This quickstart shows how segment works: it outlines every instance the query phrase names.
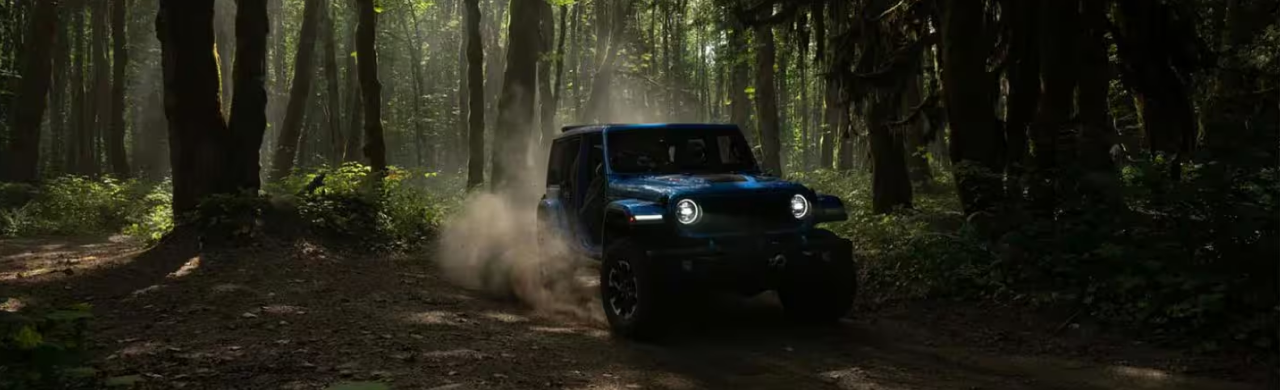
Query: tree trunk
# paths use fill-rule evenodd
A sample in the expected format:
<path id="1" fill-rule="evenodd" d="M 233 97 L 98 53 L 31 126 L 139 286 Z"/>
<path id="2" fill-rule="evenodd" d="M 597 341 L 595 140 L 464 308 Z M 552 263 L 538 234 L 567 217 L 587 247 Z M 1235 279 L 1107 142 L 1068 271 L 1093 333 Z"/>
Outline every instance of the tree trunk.
<path id="1" fill-rule="evenodd" d="M 469 100 L 467 104 L 469 113 L 468 122 L 469 126 L 468 149 L 468 182 L 467 187 L 471 189 L 478 188 L 484 184 L 485 170 L 484 142 L 485 114 L 485 99 L 483 59 L 484 55 L 480 32 L 480 21 L 481 15 L 478 4 L 479 0 L 465 0 L 466 56 L 467 65 L 466 72 L 466 88 Z"/>
<path id="2" fill-rule="evenodd" d="M 131 173 L 128 162 L 125 147 L 125 135 L 126 131 L 125 114 L 126 108 L 125 101 L 126 79 L 126 72 L 128 64 L 128 51 L 126 30 L 127 0 L 115 0 L 112 9 L 112 28 L 114 48 L 113 81 L 111 91 L 111 109 L 110 128 L 107 141 L 109 159 L 115 176 L 121 178 L 129 177 Z"/>
<path id="3" fill-rule="evenodd" d="M 538 115 L 542 137 L 540 144 L 549 149 L 551 142 L 558 132 L 555 128 L 555 115 L 556 109 L 552 86 L 553 46 L 556 31 L 554 27 L 554 16 L 550 4 L 545 1 L 539 1 L 536 6 L 539 17 L 539 30 L 540 44 L 538 53 L 537 74 L 538 101 L 540 111 Z"/>
<path id="4" fill-rule="evenodd" d="M 345 55 L 345 77 L 348 86 L 347 105 L 349 120 L 345 145 L 343 149 L 343 162 L 358 162 L 362 160 L 363 156 L 360 150 L 363 143 L 363 95 L 360 90 L 360 84 L 358 74 L 358 62 L 355 55 Z M 349 39 L 345 53 L 354 53 L 356 49 L 356 23 L 351 23 L 352 27 L 349 32 Z"/>
<path id="5" fill-rule="evenodd" d="M 67 167 L 67 172 L 79 175 L 85 175 L 89 173 L 86 164 L 85 149 L 89 145 L 86 137 L 87 131 L 85 97 L 85 60 L 84 15 L 83 2 L 72 5 L 70 12 L 74 21 L 69 29 L 74 36 L 70 89 L 71 99 L 70 122 L 66 163 Z"/>
<path id="6" fill-rule="evenodd" d="M 750 121 L 751 111 L 750 107 L 751 103 L 747 90 L 749 84 L 747 63 L 745 57 L 748 51 L 747 42 L 744 31 L 745 27 L 737 26 L 730 29 L 728 33 L 729 37 L 730 85 L 730 122 L 741 127 L 742 131 L 753 150 L 759 143 Z"/>
<path id="7" fill-rule="evenodd" d="M 234 88 L 237 92 L 233 97 L 230 120 L 231 145 L 228 172 L 231 189 L 256 194 L 261 185 L 260 151 L 267 125 L 266 109 L 268 100 L 265 84 L 267 73 L 267 37 L 270 25 L 266 2 L 261 0 L 237 0 L 237 9 L 235 25 L 236 56 L 234 64 Z"/>
<path id="8" fill-rule="evenodd" d="M 1163 153 L 1170 157 L 1170 176 L 1176 180 L 1181 178 L 1181 164 L 1188 158 L 1196 140 L 1197 130 L 1194 109 L 1191 104 L 1188 89 L 1182 81 L 1187 78 L 1175 66 L 1174 55 L 1169 48 L 1183 43 L 1174 38 L 1184 38 L 1163 33 L 1175 31 L 1170 21 L 1169 11 L 1163 3 L 1147 1 L 1119 0 L 1114 16 L 1118 32 L 1116 42 L 1122 80 L 1135 96 L 1147 145 L 1154 152 Z"/>
<path id="9" fill-rule="evenodd" d="M 376 176 L 380 177 L 387 172 L 386 148 L 383 136 L 381 104 L 382 87 L 378 77 L 378 57 L 376 46 L 376 14 L 372 0 L 356 0 L 358 8 L 357 46 L 359 74 L 365 114 L 364 126 L 365 144 L 362 149 L 369 161 Z"/>
<path id="10" fill-rule="evenodd" d="M 618 59 L 624 43 L 620 39 L 616 41 L 611 41 L 606 46 L 604 59 L 600 64 L 592 79 L 591 97 L 588 103 L 588 112 L 587 119 L 594 120 L 598 123 L 611 121 L 618 116 L 613 107 L 613 95 L 612 91 L 614 75 L 617 65 Z M 609 22 L 612 26 L 612 30 L 606 34 L 610 37 L 619 37 L 624 30 L 629 8 L 605 14 L 614 14 L 614 19 Z M 635 5 L 635 1 L 628 1 L 625 8 Z"/>
<path id="11" fill-rule="evenodd" d="M 413 117 L 411 121 L 413 126 L 413 134 L 416 153 L 416 162 L 418 166 L 426 166 L 429 158 L 425 143 L 426 131 L 424 124 L 426 120 L 422 112 L 423 103 L 422 96 L 427 93 L 424 83 L 422 66 L 423 56 L 421 45 L 425 40 L 420 31 L 416 10 L 410 9 L 410 20 L 413 25 L 414 42 L 410 43 L 411 70 L 414 84 L 412 89 L 414 93 L 413 102 Z"/>
<path id="12" fill-rule="evenodd" d="M 487 41 L 484 47 L 487 53 L 486 57 L 488 60 L 485 64 L 485 75 L 486 79 L 484 84 L 486 97 L 486 118 L 491 119 L 487 124 L 497 124 L 496 118 L 498 114 L 499 95 L 503 89 L 503 78 L 506 61 L 505 48 L 501 39 L 503 26 L 506 19 L 507 8 L 512 0 L 492 0 L 494 7 L 491 20 L 489 18 L 488 29 L 484 37 Z M 493 134 L 497 134 L 496 128 Z"/>
<path id="13" fill-rule="evenodd" d="M 502 94 L 500 98 L 498 120 L 492 152 L 493 172 L 492 189 L 499 193 L 514 190 L 520 186 L 527 160 L 529 136 L 535 131 L 533 125 L 539 49 L 540 45 L 538 0 L 513 0 L 511 7 L 511 19 L 508 37 L 507 64 Z"/>
<path id="14" fill-rule="evenodd" d="M 581 52 L 585 44 L 585 40 L 581 33 L 581 15 L 583 6 L 581 2 L 575 2 L 573 12 L 572 34 L 574 38 L 572 49 L 570 56 L 573 60 L 573 65 L 570 67 L 573 79 L 572 88 L 572 93 L 574 116 L 575 120 L 582 121 L 582 114 L 581 110 L 582 106 L 581 88 L 585 80 L 582 76 L 582 56 Z"/>
<path id="15" fill-rule="evenodd" d="M 199 201 L 209 195 L 225 192 L 226 184 L 221 175 L 225 171 L 226 156 L 227 128 L 220 112 L 218 68 L 214 52 L 213 15 L 214 0 L 161 0 L 156 25 L 157 37 L 161 43 L 165 96 L 165 109 L 169 124 L 170 158 L 173 169 L 173 212 L 176 217 L 196 210 Z M 180 225 L 190 222 L 185 220 L 175 220 Z"/>
<path id="16" fill-rule="evenodd" d="M 235 22 L 233 18 L 236 12 L 230 5 L 233 0 L 215 0 L 215 15 L 214 20 L 215 42 L 219 65 L 219 75 L 221 83 L 221 99 L 225 105 L 233 104 L 233 98 L 234 84 L 233 67 L 235 43 Z M 231 107 L 225 106 L 224 111 L 229 112 Z"/>
<path id="17" fill-rule="evenodd" d="M 942 77 L 945 103 L 951 130 L 950 157 L 955 165 L 954 173 L 960 200 L 966 214 L 991 210 L 1002 204 L 1003 187 L 1000 175 L 1004 168 L 999 151 L 1004 148 L 1004 139 L 995 117 L 992 103 L 993 81 L 986 71 L 987 58 L 990 48 L 983 6 L 979 0 L 946 0 L 941 20 Z"/>
<path id="18" fill-rule="evenodd" d="M 276 151 L 273 157 L 271 180 L 283 179 L 292 173 L 297 154 L 308 101 L 311 94 L 312 80 L 315 69 L 313 65 L 319 15 L 323 5 L 321 0 L 306 0 L 303 18 L 294 65 L 294 73 L 289 100 L 283 124 L 277 135 Z"/>
<path id="19" fill-rule="evenodd" d="M 869 102 L 868 112 L 865 118 L 868 129 L 872 161 L 873 180 L 872 187 L 872 208 L 874 213 L 885 214 L 899 208 L 912 208 L 913 194 L 906 163 L 906 157 L 903 150 L 904 140 L 903 131 L 896 131 L 888 125 L 889 114 L 896 105 L 889 101 L 873 101 Z M 874 99 L 888 99 L 891 97 L 880 95 Z"/>
<path id="20" fill-rule="evenodd" d="M 9 167 L 8 180 L 22 182 L 35 182 L 38 178 L 40 126 L 47 102 L 47 95 L 51 78 L 51 51 L 58 23 L 56 0 L 45 0 L 35 6 L 33 19 L 28 23 L 27 39 L 22 70 L 22 76 L 10 126 L 13 135 L 9 142 L 6 163 Z"/>
<path id="21" fill-rule="evenodd" d="M 757 68 L 756 95 L 757 115 L 760 130 L 763 167 L 766 171 L 780 177 L 784 175 L 780 156 L 781 148 L 779 134 L 779 117 L 774 74 L 775 58 L 776 54 L 773 30 L 772 26 L 761 24 L 754 28 L 756 39 L 758 43 L 756 57 Z"/>
<path id="22" fill-rule="evenodd" d="M 823 127 L 821 164 L 824 169 L 831 169 L 835 161 L 835 151 L 837 142 L 843 144 L 847 134 L 848 120 L 848 104 L 842 101 L 841 76 L 848 64 L 844 59 L 844 51 L 838 50 L 848 13 L 843 4 L 839 2 L 829 3 L 827 11 L 829 22 L 825 26 L 828 31 L 823 34 L 826 38 L 825 42 L 819 41 L 819 58 L 825 57 L 825 78 L 826 82 L 824 126 Z M 825 56 L 821 49 L 825 44 Z"/>
<path id="23" fill-rule="evenodd" d="M 928 143 L 925 137 L 925 126 L 930 125 L 925 113 L 914 113 L 913 111 L 922 104 L 922 74 L 912 74 L 907 81 L 902 99 L 901 109 L 899 110 L 909 121 L 902 130 L 904 136 L 906 164 L 910 181 L 913 185 L 924 187 L 933 184 L 933 177 L 925 149 Z M 909 115 L 917 115 L 916 119 L 909 119 Z M 873 154 L 875 147 L 875 140 L 873 140 Z"/>
<path id="24" fill-rule="evenodd" d="M 1072 145 L 1067 142 L 1059 142 L 1063 135 L 1075 131 L 1070 122 L 1073 111 L 1077 69 L 1076 58 L 1076 32 L 1079 27 L 1078 1 L 1060 1 L 1042 6 L 1038 25 L 1040 29 L 1039 40 L 1041 71 L 1041 93 L 1035 123 L 1032 127 L 1031 139 L 1035 150 L 1033 179 L 1030 188 L 1032 207 L 1042 213 L 1050 213 L 1056 208 L 1059 201 L 1059 190 L 1067 187 L 1060 184 L 1062 174 L 1059 168 L 1069 165 L 1066 156 Z"/>
<path id="25" fill-rule="evenodd" d="M 327 106 L 326 114 L 329 137 L 328 148 L 326 148 L 327 162 L 332 166 L 337 167 L 342 161 L 343 148 L 345 143 L 341 125 L 341 96 L 339 88 L 340 79 L 338 75 L 336 39 L 336 24 L 333 19 L 331 8 L 326 4 L 321 15 L 324 22 L 323 30 L 324 50 L 322 65 L 323 65 L 327 82 L 327 94 L 326 98 Z"/>
<path id="26" fill-rule="evenodd" d="M 562 101 L 565 72 L 565 45 L 567 36 L 569 32 L 567 29 L 567 22 L 569 15 L 569 8 L 563 4 L 559 9 L 561 16 L 559 24 L 559 38 L 555 55 L 555 83 L 553 87 L 552 108 L 553 115 L 557 113 L 561 101 Z M 552 129 L 552 136 L 555 135 L 557 129 Z M 575 10 L 578 8 L 575 3 Z"/>
<path id="27" fill-rule="evenodd" d="M 91 174 L 97 174 L 101 172 L 102 158 L 105 154 L 108 160 L 114 159 L 114 150 L 105 147 L 103 140 L 110 131 L 110 119 L 112 115 L 111 100 L 111 64 L 109 58 L 109 3 L 105 1 L 92 1 L 92 22 L 93 36 L 92 47 L 93 69 L 93 110 L 91 116 L 91 153 L 90 158 Z"/>
<path id="28" fill-rule="evenodd" d="M 1040 70 L 1040 53 L 1036 51 L 1039 37 L 1038 24 L 1040 3 L 1035 1 L 1005 0 L 1004 5 L 1009 11 L 1011 28 L 1011 41 L 1008 54 L 1010 63 L 1005 70 L 1008 87 L 1007 104 L 1005 116 L 1006 158 L 1006 196 L 1014 202 L 1022 200 L 1025 186 L 1023 178 L 1028 162 L 1028 140 L 1029 128 L 1035 115 L 1040 96 L 1039 74 Z"/>
<path id="29" fill-rule="evenodd" d="M 1109 152 L 1111 145 L 1116 143 L 1117 134 L 1112 125 L 1108 98 L 1111 76 L 1108 55 L 1109 44 L 1106 40 L 1108 2 L 1099 0 L 1082 2 L 1082 18 L 1080 40 L 1080 60 L 1077 103 L 1080 126 L 1079 161 L 1084 176 L 1078 178 L 1081 195 L 1097 204 L 1112 207 L 1123 207 L 1121 184 Z"/>
<path id="30" fill-rule="evenodd" d="M 50 153 L 46 157 L 50 160 L 49 169 L 45 175 L 68 173 L 67 157 L 68 131 L 75 122 L 69 118 L 66 105 L 66 97 L 69 73 L 70 47 L 70 37 L 67 31 L 69 27 L 64 22 L 68 14 L 66 10 L 68 2 L 64 0 L 60 11 L 57 17 L 63 20 L 55 23 L 57 31 L 54 40 L 53 65 L 53 86 L 49 94 L 51 137 Z"/>

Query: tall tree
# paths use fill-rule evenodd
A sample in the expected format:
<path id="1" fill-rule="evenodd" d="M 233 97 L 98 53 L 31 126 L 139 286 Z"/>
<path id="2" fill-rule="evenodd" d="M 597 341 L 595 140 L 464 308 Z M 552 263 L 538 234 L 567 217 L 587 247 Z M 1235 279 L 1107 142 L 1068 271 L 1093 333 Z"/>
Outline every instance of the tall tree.
<path id="1" fill-rule="evenodd" d="M 111 68 L 109 56 L 109 46 L 110 34 L 108 21 L 109 17 L 109 1 L 89 1 L 92 5 L 91 14 L 91 26 L 93 31 L 92 50 L 93 85 L 91 102 L 93 108 L 90 117 L 90 147 L 91 174 L 97 174 L 101 172 L 101 166 L 104 149 L 109 160 L 114 159 L 114 149 L 104 148 L 103 141 L 111 130 L 110 126 L 111 108 Z"/>
<path id="2" fill-rule="evenodd" d="M 357 44 L 358 71 L 363 97 L 363 106 L 365 114 L 364 127 L 365 144 L 362 149 L 376 175 L 380 177 L 387 169 L 386 147 L 383 135 L 381 94 L 382 88 L 378 76 L 378 56 L 376 43 L 377 29 L 377 13 L 372 0 L 356 0 L 358 11 Z"/>
<path id="3" fill-rule="evenodd" d="M 69 13 L 67 9 L 71 1 L 63 0 L 60 4 L 58 17 L 60 21 L 56 27 L 57 31 L 54 40 L 52 90 L 49 94 L 50 113 L 49 118 L 51 138 L 49 152 L 46 157 L 50 162 L 46 175 L 53 173 L 67 173 L 68 130 L 75 123 L 68 114 L 66 105 L 70 71 L 70 36 L 68 32 L 70 24 L 65 22 Z"/>
<path id="4" fill-rule="evenodd" d="M 110 111 L 110 129 L 107 133 L 107 150 L 113 174 L 119 177 L 128 177 L 131 173 L 126 155 L 125 144 L 126 133 L 125 110 L 126 71 L 129 63 L 128 40 L 126 33 L 126 22 L 128 11 L 128 0 L 114 0 L 111 14 L 112 18 L 113 50 L 113 70 Z"/>
<path id="5" fill-rule="evenodd" d="M 513 0 L 511 6 L 511 20 L 508 35 L 507 65 L 504 79 L 503 90 L 499 103 L 499 112 L 494 145 L 492 149 L 493 176 L 491 186 L 497 192 L 515 190 L 521 183 L 522 169 L 526 163 L 530 137 L 534 129 L 533 123 L 537 76 L 537 65 L 540 43 L 538 2 L 543 0 Z"/>
<path id="6" fill-rule="evenodd" d="M 9 161 L 4 161 L 8 167 L 8 180 L 15 181 L 34 182 L 38 178 L 40 126 L 47 102 L 46 96 L 48 92 L 52 69 L 50 63 L 52 46 L 58 24 L 56 0 L 48 0 L 38 3 L 34 8 L 34 16 L 28 24 L 27 39 L 22 70 L 22 80 L 19 87 L 19 98 L 16 102 L 10 125 L 13 135 L 6 152 Z"/>
<path id="7" fill-rule="evenodd" d="M 214 0 L 161 0 L 156 23 L 156 35 L 161 44 L 165 95 L 165 111 L 169 122 L 170 156 L 173 173 L 173 211 L 177 217 L 196 210 L 199 201 L 209 195 L 226 192 L 226 181 L 222 179 L 226 160 L 227 128 L 220 111 L 218 68 L 214 52 L 213 15 Z M 184 224 L 191 221 L 181 219 L 174 222 Z"/>
<path id="8" fill-rule="evenodd" d="M 1078 147 L 1078 160 L 1083 174 L 1077 179 L 1082 195 L 1097 205 L 1123 207 L 1119 178 L 1109 154 L 1110 147 L 1117 142 L 1117 136 L 1110 117 L 1110 109 L 1108 97 L 1111 79 L 1108 51 L 1110 44 L 1105 37 L 1108 25 L 1107 14 L 1110 2 L 1102 0 L 1081 1 L 1081 26 L 1078 45 L 1080 56 L 1079 76 L 1076 99 L 1080 129 Z"/>
<path id="9" fill-rule="evenodd" d="M 465 4 L 466 54 L 466 88 L 469 100 L 467 104 L 469 115 L 468 122 L 469 126 L 468 147 L 468 188 L 476 188 L 483 185 L 485 174 L 484 137 L 484 104 L 483 51 L 480 30 L 480 21 L 481 15 L 478 4 L 479 0 L 463 0 Z"/>
<path id="10" fill-rule="evenodd" d="M 1009 11 L 1005 17 L 1009 28 L 1009 64 L 1004 71 L 1008 90 L 1006 99 L 1005 126 L 1005 137 L 1007 142 L 1006 159 L 1006 194 L 1010 200 L 1018 201 L 1023 198 L 1024 185 L 1022 177 L 1027 165 L 1029 127 L 1035 115 L 1040 96 L 1039 74 L 1040 70 L 1040 54 L 1037 50 L 1039 31 L 1038 26 L 1040 2 L 1012 0 L 1003 0 L 1002 6 Z"/>
<path id="11" fill-rule="evenodd" d="M 298 148 L 302 137 L 302 127 L 304 122 L 308 99 L 310 99 L 313 75 L 315 70 L 313 66 L 315 46 L 320 13 L 323 5 L 321 0 L 305 0 L 303 22 L 300 32 L 294 64 L 294 75 L 284 121 L 282 127 L 277 135 L 276 151 L 273 157 L 271 178 L 277 180 L 288 176 L 293 170 Z"/>
<path id="12" fill-rule="evenodd" d="M 233 93 L 234 89 L 233 64 L 235 53 L 234 17 L 235 11 L 231 6 L 233 0 L 215 0 L 215 15 L 214 20 L 216 52 L 218 57 L 222 99 L 224 105 L 233 104 Z M 230 107 L 224 107 L 224 111 L 230 112 Z"/>
<path id="13" fill-rule="evenodd" d="M 541 143 L 545 146 L 549 146 L 551 141 L 555 136 L 557 132 L 554 125 L 556 108 L 554 99 L 552 86 L 553 46 L 555 35 L 554 18 L 552 7 L 545 0 L 537 2 L 537 10 L 539 17 L 539 41 L 537 81 L 539 110 L 538 115 L 541 133 Z"/>
<path id="14" fill-rule="evenodd" d="M 360 84 L 358 74 L 358 62 L 355 53 L 357 49 L 356 39 L 357 35 L 357 23 L 350 23 L 349 38 L 345 52 L 354 54 L 346 56 L 344 77 L 347 81 L 348 98 L 347 107 L 349 113 L 348 120 L 349 120 L 345 145 L 343 149 L 343 162 L 356 162 L 361 160 L 363 155 L 360 150 L 363 144 L 364 135 L 363 124 L 363 96 L 360 91 Z M 358 7 L 353 4 L 352 10 L 358 14 Z"/>
<path id="15" fill-rule="evenodd" d="M 756 48 L 756 95 L 757 115 L 763 162 L 763 168 L 774 175 L 782 176 L 781 149 L 779 134 L 779 118 L 774 69 L 776 61 L 776 50 L 772 25 L 761 23 L 754 27 L 755 37 L 758 44 Z"/>
<path id="16" fill-rule="evenodd" d="M 68 151 L 68 171 L 80 175 L 91 175 L 97 170 L 93 161 L 93 113 L 84 84 L 87 80 L 86 68 L 88 56 L 86 37 L 84 30 L 84 11 L 87 7 L 87 2 L 82 0 L 72 6 L 72 32 L 74 36 L 72 76 L 72 118 L 74 124 L 71 130 L 73 134 Z"/>
<path id="17" fill-rule="evenodd" d="M 1059 200 L 1059 189 L 1066 188 L 1059 183 L 1062 175 L 1061 168 L 1067 166 L 1074 146 L 1064 134 L 1073 134 L 1074 128 L 1070 121 L 1073 113 L 1077 76 L 1076 34 L 1079 28 L 1079 1 L 1059 1 L 1043 5 L 1040 10 L 1039 33 L 1041 95 L 1034 124 L 1031 128 L 1031 141 L 1035 151 L 1033 180 L 1029 189 L 1033 207 L 1044 213 L 1052 213 Z"/>
<path id="18" fill-rule="evenodd" d="M 329 135 L 329 147 L 326 151 L 328 156 L 327 163 L 336 166 L 342 162 L 342 154 L 345 141 L 341 126 L 341 96 L 339 86 L 340 80 L 338 75 L 336 37 L 336 24 L 333 19 L 331 6 L 326 2 L 321 15 L 323 19 L 324 48 L 322 64 L 325 74 L 327 90 L 325 100 L 327 104 L 326 116 Z"/>
<path id="19" fill-rule="evenodd" d="M 1004 148 L 1004 138 L 995 118 L 993 106 L 994 81 L 986 69 L 992 40 L 982 0 L 944 0 L 940 26 L 942 79 L 946 110 L 950 125 L 950 157 L 955 166 L 954 173 L 960 200 L 966 214 L 991 210 L 1002 203 L 1003 187 L 1000 173 L 1004 168 L 999 151 Z"/>
<path id="20" fill-rule="evenodd" d="M 254 193 L 260 188 L 260 151 L 267 125 L 266 111 L 268 100 L 265 84 L 267 75 L 267 38 L 270 27 L 266 0 L 237 0 L 235 28 L 237 54 L 234 63 L 234 91 L 230 120 L 232 147 L 228 176 L 234 189 Z"/>
<path id="21" fill-rule="evenodd" d="M 758 143 L 752 126 L 750 126 L 751 104 L 747 91 L 749 83 L 749 71 L 746 56 L 748 50 L 747 41 L 744 30 L 745 26 L 736 25 L 736 19 L 730 19 L 734 21 L 728 32 L 728 44 L 730 49 L 728 53 L 730 86 L 729 94 L 730 100 L 730 122 L 740 126 L 750 145 L 754 146 Z"/>
<path id="22" fill-rule="evenodd" d="M 861 58 L 855 66 L 855 72 L 863 78 L 853 89 L 860 100 L 863 113 L 862 118 L 867 131 L 870 149 L 872 174 L 872 210 L 877 213 L 888 213 L 895 209 L 912 207 L 913 195 L 904 153 L 905 133 L 914 120 L 909 116 L 903 121 L 890 121 L 894 113 L 904 111 L 902 101 L 912 95 L 919 97 L 918 86 L 914 81 L 919 68 L 918 42 L 923 42 L 923 37 L 909 38 L 909 32 L 915 30 L 912 18 L 900 13 L 870 21 L 865 21 L 858 26 L 860 34 L 857 46 Z M 893 2 L 877 0 L 867 2 L 861 12 L 878 15 L 886 14 Z M 903 47 L 895 47 L 898 42 L 912 42 Z M 914 94 L 906 89 L 915 89 Z"/>
<path id="23" fill-rule="evenodd" d="M 567 22 L 569 15 L 569 8 L 565 5 L 561 5 L 559 9 L 560 15 L 559 30 L 559 37 L 555 54 L 555 84 L 553 88 L 552 109 L 553 113 L 557 112 L 564 93 L 565 63 L 565 47 L 567 35 L 569 35 L 569 30 L 567 30 Z M 573 8 L 576 10 L 578 6 L 576 3 Z"/>
<path id="24" fill-rule="evenodd" d="M 1195 144 L 1197 133 L 1194 109 L 1190 101 L 1188 88 L 1183 81 L 1187 79 L 1190 65 L 1194 60 L 1185 47 L 1192 38 L 1188 28 L 1177 25 L 1170 9 L 1164 2 L 1119 0 L 1114 14 L 1116 28 L 1115 41 L 1120 64 L 1121 79 L 1135 96 L 1147 145 L 1154 152 L 1159 152 L 1171 157 L 1170 176 L 1176 179 L 1181 178 L 1181 165 L 1187 158 Z"/>

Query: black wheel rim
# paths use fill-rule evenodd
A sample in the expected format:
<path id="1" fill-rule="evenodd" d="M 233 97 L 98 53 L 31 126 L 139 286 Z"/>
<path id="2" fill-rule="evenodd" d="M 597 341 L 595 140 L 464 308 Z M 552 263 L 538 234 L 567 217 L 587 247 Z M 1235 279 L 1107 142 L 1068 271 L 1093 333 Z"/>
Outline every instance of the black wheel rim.
<path id="1" fill-rule="evenodd" d="M 631 265 L 628 261 L 621 260 L 609 269 L 606 287 L 609 308 L 615 316 L 625 319 L 629 319 L 635 314 L 639 298 L 637 280 Z"/>

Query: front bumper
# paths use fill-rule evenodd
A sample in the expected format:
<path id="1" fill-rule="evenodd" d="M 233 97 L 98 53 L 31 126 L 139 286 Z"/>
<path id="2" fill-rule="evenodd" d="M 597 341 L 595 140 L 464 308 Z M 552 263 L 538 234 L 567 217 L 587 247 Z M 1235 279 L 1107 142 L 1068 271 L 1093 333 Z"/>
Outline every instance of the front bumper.
<path id="1" fill-rule="evenodd" d="M 852 261 L 852 246 L 849 240 L 829 235 L 792 234 L 781 236 L 770 236 L 729 239 L 710 239 L 684 240 L 674 243 L 654 243 L 647 252 L 650 259 L 675 281 L 692 282 L 713 287 L 751 292 L 773 289 L 779 286 L 789 274 L 789 270 L 838 261 Z"/>

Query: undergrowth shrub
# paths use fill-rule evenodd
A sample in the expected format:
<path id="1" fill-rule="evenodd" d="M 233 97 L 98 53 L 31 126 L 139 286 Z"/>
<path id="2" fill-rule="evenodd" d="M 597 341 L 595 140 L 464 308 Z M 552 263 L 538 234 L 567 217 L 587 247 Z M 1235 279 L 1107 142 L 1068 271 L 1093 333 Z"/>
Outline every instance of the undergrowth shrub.
<path id="1" fill-rule="evenodd" d="M 86 330 L 92 317 L 88 304 L 79 304 L 64 308 L 24 307 L 14 311 L 0 310 L 0 389 L 29 389 L 62 388 L 77 384 L 83 384 L 92 379 L 95 373 L 92 369 L 82 366 L 86 344 Z"/>
<path id="2" fill-rule="evenodd" d="M 323 167 L 292 175 L 281 181 L 267 186 L 267 192 L 272 196 L 296 207 L 298 214 L 314 233 L 331 237 L 348 239 L 357 238 L 370 245 L 395 247 L 401 249 L 423 245 L 428 237 L 432 236 L 445 217 L 461 200 L 463 192 L 461 178 L 445 177 L 436 173 L 391 167 L 382 182 L 373 180 L 371 167 L 356 163 L 348 163 L 336 168 Z"/>
<path id="3" fill-rule="evenodd" d="M 108 177 L 96 179 L 74 176 L 64 176 L 51 179 L 37 187 L 24 184 L 0 183 L 0 232 L 5 236 L 66 235 L 120 232 L 123 228 L 143 219 L 154 203 L 149 198 L 155 185 L 132 180 L 119 180 Z"/>
<path id="4" fill-rule="evenodd" d="M 1248 171 L 1217 164 L 1189 165 L 1182 181 L 1170 181 L 1168 161 L 1148 157 L 1124 168 L 1121 174 L 1127 207 L 1122 211 L 1082 202 L 1065 202 L 1051 217 L 1029 217 L 1029 212 L 1014 207 L 997 217 L 1002 227 L 996 238 L 979 234 L 960 212 L 954 191 L 916 193 L 914 208 L 885 215 L 871 214 L 869 176 L 821 171 L 798 174 L 794 177 L 821 192 L 842 197 L 851 218 L 826 227 L 853 240 L 863 273 L 863 291 L 873 302 L 930 297 L 989 300 L 1062 308 L 1122 328 L 1140 332 L 1144 337 L 1183 344 L 1196 339 L 1199 347 L 1211 349 L 1230 345 L 1275 348 L 1274 331 L 1280 312 L 1276 296 L 1280 236 L 1278 230 L 1280 175 L 1275 168 Z"/>

